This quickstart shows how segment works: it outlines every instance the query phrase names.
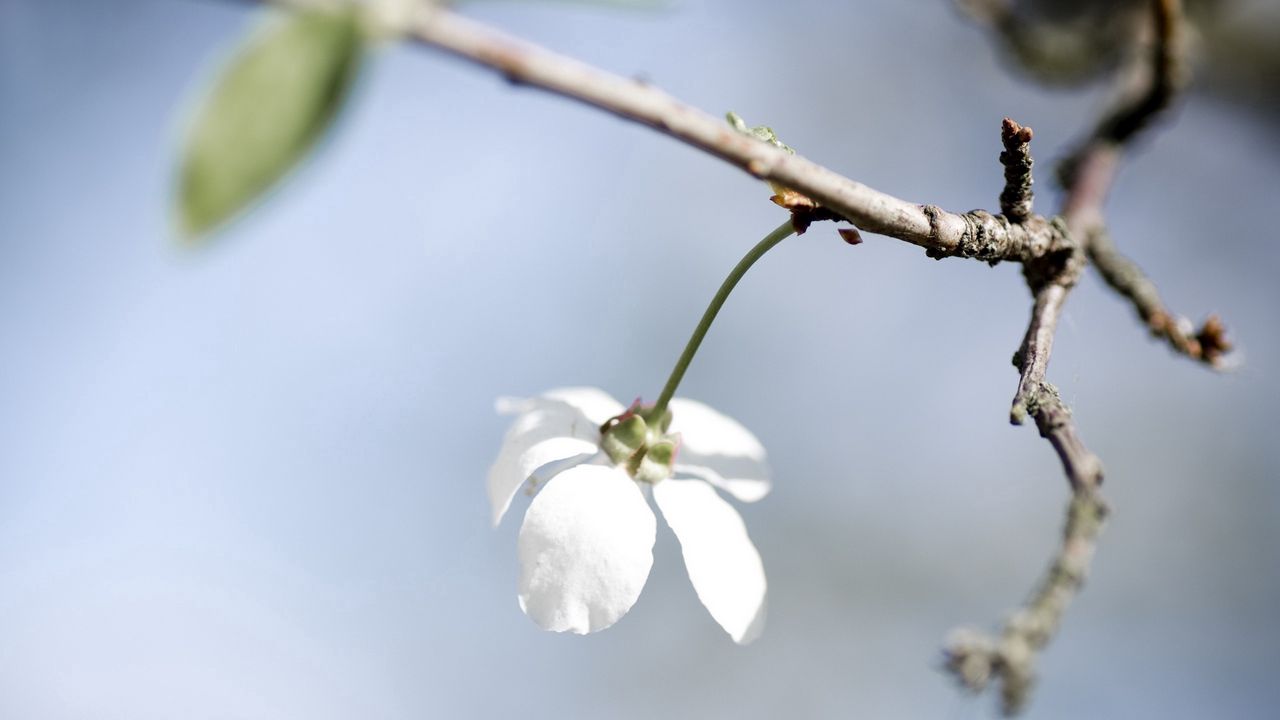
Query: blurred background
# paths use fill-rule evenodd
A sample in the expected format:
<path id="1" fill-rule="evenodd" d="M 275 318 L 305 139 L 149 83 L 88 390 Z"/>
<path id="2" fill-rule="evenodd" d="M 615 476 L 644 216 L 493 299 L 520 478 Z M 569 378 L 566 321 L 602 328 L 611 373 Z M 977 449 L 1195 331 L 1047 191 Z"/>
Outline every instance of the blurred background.
<path id="1" fill-rule="evenodd" d="M 994 627 L 1037 581 L 1058 538 L 1067 489 L 1054 454 L 1034 430 L 1006 424 L 1029 299 L 1017 266 L 927 260 L 919 249 L 874 236 L 851 248 L 825 223 L 778 247 L 740 285 L 680 389 L 747 424 L 769 448 L 776 491 L 742 511 L 770 575 L 769 626 L 756 644 L 737 648 L 697 603 L 671 533 L 660 523 L 653 576 L 635 609 L 614 628 L 589 638 L 542 633 L 517 609 L 515 537 L 526 499 L 494 530 L 482 484 L 506 427 L 492 400 L 569 384 L 599 385 L 619 398 L 654 397 L 715 286 L 750 245 L 784 219 L 763 183 L 661 136 L 419 48 L 386 48 L 366 67 L 354 99 L 319 153 L 262 206 L 201 252 L 178 247 L 169 212 L 184 115 L 259 10 L 246 3 L 188 0 L 0 0 L 0 718 L 26 719 L 561 717 L 991 717 L 993 698 L 962 696 L 939 670 L 941 641 L 956 624 Z M 1090 274 L 1071 297 L 1050 370 L 1107 471 L 1113 513 L 1088 585 L 1045 655 L 1029 718 L 1266 717 L 1280 702 L 1280 459 L 1275 207 L 1280 178 L 1273 75 L 1202 33 L 1202 87 L 1124 163 L 1108 211 L 1115 240 L 1151 273 L 1176 311 L 1221 313 L 1240 348 L 1241 369 L 1217 376 L 1150 341 L 1128 307 Z M 655 12 L 536 2 L 469 3 L 462 12 L 618 73 L 640 75 L 701 108 L 771 125 L 798 151 L 882 191 L 956 210 L 995 206 L 1001 183 L 998 126 L 1005 114 L 1035 128 L 1039 210 L 1056 208 L 1051 164 L 1107 105 L 1107 83 L 1076 78 L 1047 90 L 989 33 L 944 2 L 674 2 Z M 1278 25 L 1273 3 L 1224 3 L 1216 26 L 1267 37 Z"/>

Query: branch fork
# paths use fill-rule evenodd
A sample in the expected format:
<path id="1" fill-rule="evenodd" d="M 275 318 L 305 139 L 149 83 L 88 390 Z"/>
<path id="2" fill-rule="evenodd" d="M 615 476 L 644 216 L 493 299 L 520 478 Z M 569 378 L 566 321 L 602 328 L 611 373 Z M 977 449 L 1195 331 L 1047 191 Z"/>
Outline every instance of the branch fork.
<path id="1" fill-rule="evenodd" d="M 854 225 L 839 232 L 851 245 L 862 242 L 861 231 L 887 236 L 924 248 L 929 258 L 964 257 L 995 264 L 1004 261 L 1020 262 L 1032 297 L 1031 318 L 1014 360 L 1020 376 L 1009 416 L 1014 425 L 1031 419 L 1057 453 L 1072 492 L 1061 543 L 1041 583 L 1026 604 L 1012 614 L 997 638 L 971 630 L 957 631 L 946 645 L 946 667 L 964 687 L 977 691 L 998 682 L 1004 711 L 1009 715 L 1025 707 L 1035 677 L 1034 660 L 1059 628 L 1063 611 L 1084 582 L 1107 509 L 1098 492 L 1103 476 L 1102 464 L 1081 440 L 1070 411 L 1046 376 L 1057 326 L 1066 298 L 1090 263 L 1116 292 L 1128 299 L 1148 328 L 1180 354 L 1217 368 L 1231 347 L 1221 321 L 1212 315 L 1198 330 L 1165 307 L 1152 281 L 1116 249 L 1105 229 L 1103 209 L 1121 152 L 1172 105 L 1184 83 L 1181 16 L 1179 0 L 1152 0 L 1150 47 L 1135 85 L 1059 168 L 1066 195 L 1058 216 L 1046 217 L 1033 213 L 1032 130 L 1006 117 L 1001 128 L 1004 187 L 999 197 L 999 215 L 982 210 L 960 213 L 900 199 L 869 187 L 804 158 L 742 134 L 711 115 L 682 102 L 643 81 L 616 76 L 464 18 L 433 3 L 419 3 L 404 29 L 407 38 L 494 71 L 515 84 L 537 88 L 646 126 L 796 194 L 774 200 L 792 213 L 791 226 L 800 233 L 819 220 L 844 220 Z M 285 4 L 304 5 L 318 0 L 279 0 Z"/>

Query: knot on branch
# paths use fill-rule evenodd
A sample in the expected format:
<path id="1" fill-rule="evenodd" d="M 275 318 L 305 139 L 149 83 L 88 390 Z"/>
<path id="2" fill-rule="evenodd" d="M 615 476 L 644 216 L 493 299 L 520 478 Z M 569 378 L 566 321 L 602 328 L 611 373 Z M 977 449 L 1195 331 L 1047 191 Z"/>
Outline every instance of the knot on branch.
<path id="1" fill-rule="evenodd" d="M 958 245 L 958 255 L 986 261 L 992 265 L 998 263 L 1002 257 L 1002 239 L 1007 241 L 1012 230 L 1012 225 L 1008 218 L 981 210 L 975 210 L 963 215 L 967 227 Z"/>
<path id="2" fill-rule="evenodd" d="M 932 258 L 958 257 L 982 260 L 994 266 L 1004 259 L 1029 264 L 1075 248 L 1064 222 L 1058 218 L 1048 219 L 1042 216 L 1032 216 L 1021 222 L 1014 222 L 1004 215 L 998 215 L 979 209 L 959 215 L 965 226 L 959 239 L 950 250 L 928 248 L 925 253 Z"/>
<path id="3" fill-rule="evenodd" d="M 1048 440 L 1058 454 L 1071 487 L 1077 493 L 1093 491 L 1103 483 L 1104 469 L 1100 459 L 1086 447 L 1076 432 L 1070 408 L 1063 402 L 1057 387 L 1043 380 L 1020 387 L 1011 408 L 1010 419 L 1013 424 L 1021 425 L 1029 415 L 1034 420 L 1040 435 Z M 1027 362 L 1020 354 L 1014 357 L 1015 362 Z"/>
<path id="4" fill-rule="evenodd" d="M 1000 197 L 1001 212 L 1014 223 L 1024 223 L 1032 214 L 1033 193 L 1032 189 L 1033 181 L 1032 170 L 1034 162 L 1029 149 L 1029 144 L 1033 136 L 1032 128 L 1020 125 L 1006 116 L 1002 122 L 1001 138 L 1004 149 L 999 158 L 1004 169 L 1005 185 Z"/>
<path id="5" fill-rule="evenodd" d="M 1019 425 L 1023 424 L 1028 416 L 1036 418 L 1042 436 L 1047 437 L 1052 431 L 1066 426 L 1070 423 L 1071 411 L 1060 399 L 1060 394 L 1056 387 L 1050 383 L 1041 381 L 1019 392 L 1011 409 L 1011 423 Z M 1026 360 L 1021 351 L 1014 356 L 1014 364 L 1021 367 Z M 1043 414 L 1044 422 L 1038 421 Z"/>
<path id="6" fill-rule="evenodd" d="M 1085 254 L 1069 233 L 1066 222 L 1058 215 L 1054 219 L 1044 222 L 1048 227 L 1036 248 L 1042 252 L 1023 262 L 1023 274 L 1033 294 L 1052 283 L 1069 289 L 1075 285 L 1083 271 L 1086 264 Z M 1042 217 L 1037 216 L 1023 224 L 1023 227 L 1037 225 L 1037 221 L 1043 221 Z"/>

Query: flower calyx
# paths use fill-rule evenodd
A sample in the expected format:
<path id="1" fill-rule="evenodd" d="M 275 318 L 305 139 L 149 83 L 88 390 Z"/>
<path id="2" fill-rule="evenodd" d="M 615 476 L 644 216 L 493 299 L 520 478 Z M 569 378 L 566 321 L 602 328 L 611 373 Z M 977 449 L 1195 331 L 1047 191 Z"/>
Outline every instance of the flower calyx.
<path id="1" fill-rule="evenodd" d="M 626 469 L 627 473 L 638 482 L 655 484 L 671 476 L 679 444 L 679 437 L 666 435 L 671 422 L 671 411 L 665 410 L 657 417 L 652 406 L 644 407 L 638 401 L 625 412 L 606 421 L 601 427 L 600 447 L 615 464 Z"/>

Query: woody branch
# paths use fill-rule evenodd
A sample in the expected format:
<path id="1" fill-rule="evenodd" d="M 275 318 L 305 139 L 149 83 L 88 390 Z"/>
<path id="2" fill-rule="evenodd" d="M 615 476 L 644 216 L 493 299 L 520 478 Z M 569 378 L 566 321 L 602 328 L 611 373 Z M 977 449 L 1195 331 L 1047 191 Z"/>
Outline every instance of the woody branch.
<path id="1" fill-rule="evenodd" d="M 977 691 L 999 680 L 1006 713 L 1023 708 L 1034 678 L 1035 655 L 1056 633 L 1064 609 L 1083 583 L 1107 507 L 1097 493 L 1102 480 L 1102 463 L 1082 442 L 1069 410 L 1046 375 L 1057 325 L 1065 300 L 1090 261 L 1112 287 L 1130 300 L 1150 329 L 1186 356 L 1215 365 L 1229 347 L 1220 323 L 1213 318 L 1197 333 L 1164 307 L 1153 283 L 1117 251 L 1105 232 L 1103 209 L 1121 152 L 1170 105 L 1183 83 L 1178 0 L 1153 0 L 1151 47 L 1135 90 L 1100 120 L 1083 144 L 1063 164 L 1061 174 L 1066 193 L 1059 216 L 1050 218 L 1032 213 L 1030 131 L 1007 119 L 1002 130 L 1006 182 L 998 215 L 982 210 L 955 212 L 901 199 L 866 186 L 801 156 L 791 154 L 736 131 L 714 116 L 684 103 L 644 81 L 617 76 L 424 2 L 416 7 L 405 29 L 409 39 L 498 72 L 513 84 L 542 89 L 648 127 L 727 162 L 756 177 L 790 189 L 813 202 L 791 207 L 798 230 L 815 220 L 843 218 L 859 229 L 924 247 L 929 256 L 1020 262 L 1033 297 L 1031 319 L 1014 361 L 1021 374 L 1009 417 L 1017 425 L 1030 417 L 1058 455 L 1072 491 L 1062 543 L 1032 598 L 1010 618 L 998 639 L 969 630 L 957 633 L 947 647 L 948 668 L 967 686 Z M 277 0 L 284 5 L 316 5 L 330 0 Z"/>
<path id="2" fill-rule="evenodd" d="M 994 682 L 1000 683 L 1003 712 L 1013 714 L 1024 708 L 1035 679 L 1035 657 L 1058 630 L 1065 608 L 1084 583 L 1107 508 L 1098 491 L 1103 477 L 1101 461 L 1081 441 L 1071 416 L 1056 388 L 1045 379 L 1057 323 L 1067 296 L 1090 260 L 1112 287 L 1130 300 L 1155 333 L 1187 356 L 1213 364 L 1229 349 L 1220 323 L 1213 317 L 1194 339 L 1188 337 L 1184 321 L 1175 322 L 1160 301 L 1153 283 L 1130 261 L 1120 254 L 1105 232 L 1103 209 L 1122 151 L 1170 105 L 1182 84 L 1181 11 L 1177 0 L 1153 0 L 1151 48 L 1136 76 L 1142 79 L 1112 111 L 1105 115 L 1085 142 L 1063 162 L 1061 176 L 1066 193 L 1061 213 L 1073 246 L 1056 256 L 1044 256 L 1024 262 L 1024 273 L 1033 296 L 1032 318 L 1014 361 L 1021 374 L 1011 411 L 1011 421 L 1019 425 L 1030 415 L 1059 456 L 1072 491 L 1061 545 L 1039 585 L 1025 605 L 1013 612 L 997 638 L 968 628 L 955 631 L 946 646 L 946 667 L 965 687 L 978 692 Z M 1000 198 L 1007 214 L 1023 213 L 1030 202 L 1030 159 L 1025 146 L 1032 136 L 1005 122 L 1006 191 Z"/>

